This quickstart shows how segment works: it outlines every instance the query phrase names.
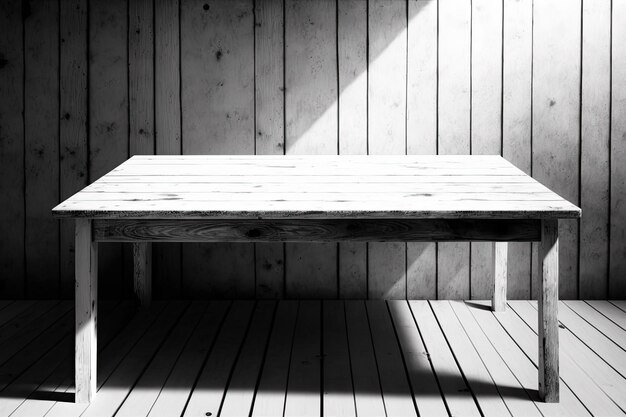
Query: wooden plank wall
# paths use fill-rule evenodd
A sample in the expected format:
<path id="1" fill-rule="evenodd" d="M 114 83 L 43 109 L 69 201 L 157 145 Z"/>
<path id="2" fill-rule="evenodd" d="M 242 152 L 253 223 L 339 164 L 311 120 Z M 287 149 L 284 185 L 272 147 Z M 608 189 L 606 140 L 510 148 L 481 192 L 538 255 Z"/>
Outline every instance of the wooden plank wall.
<path id="1" fill-rule="evenodd" d="M 583 209 L 583 220 L 561 222 L 561 298 L 626 298 L 626 25 L 626 0 L 318 0 L 109 0 L 8 0 L 0 2 L 0 253 L 0 298 L 70 298 L 73 293 L 73 225 L 51 220 L 49 208 L 134 154 L 500 154 Z M 490 252 L 487 244 L 234 244 L 154 245 L 155 297 L 318 298 L 487 298 L 491 297 Z M 110 298 L 130 293 L 131 261 L 128 245 L 105 244 L 100 253 L 101 294 Z M 537 261 L 530 244 L 519 243 L 509 249 L 509 298 L 535 297 L 538 286 L 532 268 Z"/>

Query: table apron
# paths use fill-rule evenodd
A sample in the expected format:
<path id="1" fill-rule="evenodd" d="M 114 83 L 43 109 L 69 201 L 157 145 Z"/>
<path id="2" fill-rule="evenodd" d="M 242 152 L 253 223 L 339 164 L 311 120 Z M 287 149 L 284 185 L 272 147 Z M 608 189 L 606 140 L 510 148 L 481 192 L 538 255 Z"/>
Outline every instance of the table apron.
<path id="1" fill-rule="evenodd" d="M 345 241 L 400 242 L 478 241 L 509 242 L 541 241 L 541 219 L 410 219 L 397 219 L 199 219 L 93 219 L 93 237 L 96 242 L 128 242 L 137 241 L 160 242 L 339 242 Z"/>

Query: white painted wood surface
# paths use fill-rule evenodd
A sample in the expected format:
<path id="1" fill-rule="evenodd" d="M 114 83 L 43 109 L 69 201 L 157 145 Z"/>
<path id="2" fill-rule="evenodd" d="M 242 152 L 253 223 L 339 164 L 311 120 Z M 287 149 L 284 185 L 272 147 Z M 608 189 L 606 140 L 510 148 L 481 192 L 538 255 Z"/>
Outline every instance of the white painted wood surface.
<path id="1" fill-rule="evenodd" d="M 372 156 L 296 157 L 213 157 L 135 156 L 99 181 L 57 206 L 52 213 L 58 216 L 81 217 L 180 218 L 216 217 L 221 218 L 305 218 L 362 217 L 469 218 L 518 218 L 579 217 L 580 210 L 518 170 L 498 156 L 424 156 L 376 157 Z M 348 183 L 327 191 L 318 183 L 325 176 L 345 179 Z M 185 191 L 185 178 L 193 177 L 209 187 L 209 191 Z M 181 176 L 180 184 L 170 184 L 177 189 L 164 188 L 158 177 L 168 172 L 171 178 Z M 127 182 L 113 182 L 118 178 L 134 178 L 143 182 L 143 192 Z M 484 182 L 487 176 L 492 181 L 481 183 L 476 191 L 458 189 L 463 184 L 473 188 L 473 178 Z M 349 192 L 356 177 L 366 184 L 361 191 Z M 295 181 L 298 187 L 282 189 L 282 177 Z M 435 183 L 439 190 L 418 191 L 420 186 L 428 187 Z M 279 181 L 276 188 L 268 188 L 275 180 Z M 501 176 L 522 182 L 507 182 Z M 411 184 L 418 184 L 417 189 L 411 189 Z M 157 192 L 147 191 L 156 187 Z M 270 183 L 264 182 L 269 175 Z"/>

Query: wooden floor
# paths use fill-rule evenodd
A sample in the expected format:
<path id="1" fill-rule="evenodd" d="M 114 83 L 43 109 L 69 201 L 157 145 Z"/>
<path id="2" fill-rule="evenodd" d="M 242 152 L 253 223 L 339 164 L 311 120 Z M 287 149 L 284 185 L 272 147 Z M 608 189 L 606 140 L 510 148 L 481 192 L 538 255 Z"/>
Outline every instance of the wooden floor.
<path id="1" fill-rule="evenodd" d="M 544 404 L 537 400 L 537 377 L 536 302 L 512 301 L 505 313 L 491 313 L 486 302 L 410 301 L 281 301 L 155 302 L 149 310 L 136 310 L 130 302 L 105 302 L 100 305 L 98 394 L 91 406 L 73 404 L 73 304 L 66 301 L 0 301 L 0 416 L 249 416 L 385 416 L 537 416 L 626 415 L 626 302 L 590 301 L 560 302 L 561 340 L 561 404 Z"/>

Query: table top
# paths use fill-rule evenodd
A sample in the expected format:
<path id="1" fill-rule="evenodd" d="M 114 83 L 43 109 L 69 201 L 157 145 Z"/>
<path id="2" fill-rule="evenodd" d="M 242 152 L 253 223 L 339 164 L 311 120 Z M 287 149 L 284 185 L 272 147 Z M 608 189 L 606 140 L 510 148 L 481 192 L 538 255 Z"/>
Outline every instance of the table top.
<path id="1" fill-rule="evenodd" d="M 276 219 L 285 218 L 432 218 L 445 219 L 468 218 L 500 219 L 579 218 L 582 211 L 499 156 L 241 156 L 199 156 L 134 156 L 104 176 L 52 209 L 54 217 L 115 218 L 249 219 L 254 218 Z"/>

